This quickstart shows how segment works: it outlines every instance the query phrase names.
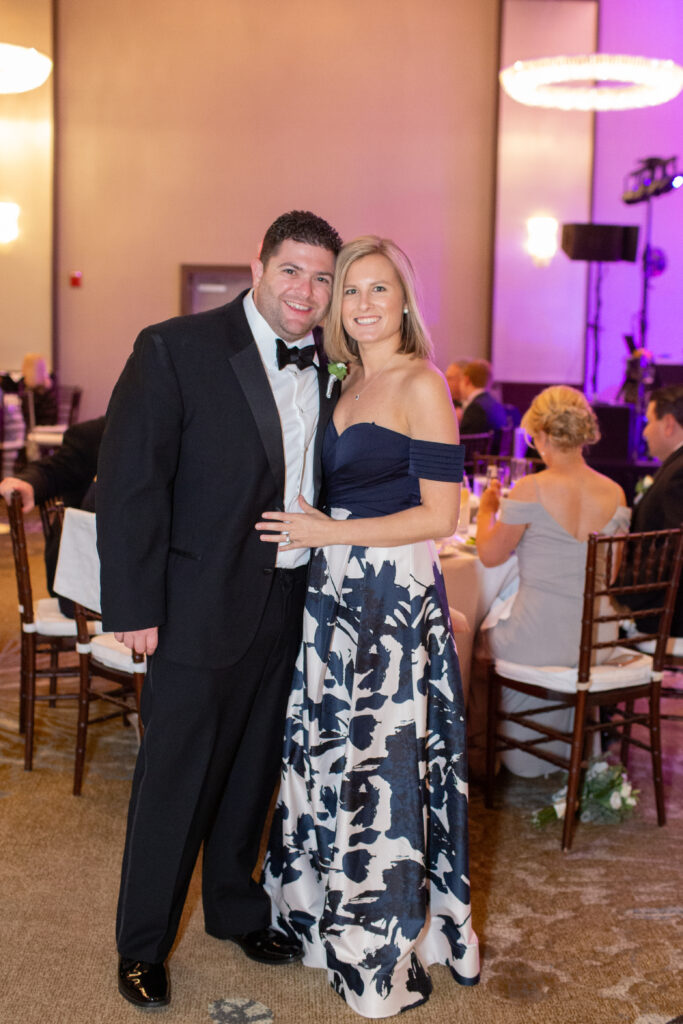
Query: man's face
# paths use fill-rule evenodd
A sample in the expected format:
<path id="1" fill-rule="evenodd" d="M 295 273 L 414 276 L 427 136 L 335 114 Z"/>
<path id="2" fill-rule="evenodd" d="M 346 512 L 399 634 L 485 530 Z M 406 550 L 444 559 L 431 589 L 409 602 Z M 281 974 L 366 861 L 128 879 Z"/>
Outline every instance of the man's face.
<path id="1" fill-rule="evenodd" d="M 657 419 L 655 402 L 650 402 L 647 408 L 646 417 L 647 421 L 643 431 L 643 436 L 646 440 L 649 452 L 652 457 L 662 461 L 666 459 L 672 450 L 672 445 L 668 421 L 670 417 L 664 415 L 661 419 Z"/>
<path id="2" fill-rule="evenodd" d="M 325 317 L 330 303 L 335 262 L 334 253 L 321 247 L 286 239 L 271 256 L 265 266 L 257 259 L 251 263 L 254 286 L 254 299 L 257 309 L 279 337 L 288 342 L 293 342 L 303 337 Z"/>
<path id="3" fill-rule="evenodd" d="M 461 388 L 461 383 L 462 375 L 460 367 L 454 363 L 448 366 L 446 370 L 445 375 L 453 401 L 462 401 Z"/>

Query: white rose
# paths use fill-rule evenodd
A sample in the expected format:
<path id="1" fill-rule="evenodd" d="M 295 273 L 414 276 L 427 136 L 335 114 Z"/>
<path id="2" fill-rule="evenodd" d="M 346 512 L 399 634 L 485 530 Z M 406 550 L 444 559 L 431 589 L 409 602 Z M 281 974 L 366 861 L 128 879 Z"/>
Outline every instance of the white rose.
<path id="1" fill-rule="evenodd" d="M 626 805 L 632 807 L 636 805 L 636 800 L 635 798 L 631 796 L 627 796 L 625 800 Z"/>
<path id="2" fill-rule="evenodd" d="M 626 781 L 622 783 L 619 791 L 621 796 L 624 798 L 626 798 L 630 796 L 632 789 L 632 784 Z"/>
<path id="3" fill-rule="evenodd" d="M 622 799 L 619 791 L 616 790 L 611 793 L 609 802 L 611 807 L 616 810 L 620 809 L 622 804 Z"/>

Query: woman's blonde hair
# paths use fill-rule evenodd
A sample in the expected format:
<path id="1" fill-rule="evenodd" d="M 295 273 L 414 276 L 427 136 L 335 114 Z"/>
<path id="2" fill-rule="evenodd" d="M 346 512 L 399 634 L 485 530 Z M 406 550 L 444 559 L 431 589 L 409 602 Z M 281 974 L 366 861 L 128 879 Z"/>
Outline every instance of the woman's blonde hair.
<path id="1" fill-rule="evenodd" d="M 417 303 L 415 277 L 410 261 L 403 251 L 391 240 L 369 235 L 352 240 L 343 246 L 337 259 L 331 303 L 324 330 L 324 345 L 327 356 L 332 360 L 345 363 L 360 358 L 357 342 L 345 331 L 342 321 L 342 305 L 346 275 L 351 265 L 362 257 L 378 254 L 387 258 L 396 272 L 404 293 L 404 304 L 408 311 L 402 317 L 400 352 L 414 354 L 424 358 L 432 355 L 432 346 Z"/>
<path id="2" fill-rule="evenodd" d="M 600 438 L 600 432 L 596 415 L 583 394 L 576 389 L 566 386 L 553 386 L 545 389 L 538 394 L 521 420 L 521 427 L 532 437 L 543 431 L 558 448 L 566 450 L 597 442 Z"/>

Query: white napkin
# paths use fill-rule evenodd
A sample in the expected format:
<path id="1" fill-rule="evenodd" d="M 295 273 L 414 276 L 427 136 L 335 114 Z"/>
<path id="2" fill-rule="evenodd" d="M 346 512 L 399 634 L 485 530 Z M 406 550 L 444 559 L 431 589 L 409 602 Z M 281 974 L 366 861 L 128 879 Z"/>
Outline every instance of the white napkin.
<path id="1" fill-rule="evenodd" d="M 100 595 L 100 563 L 96 543 L 96 518 L 94 513 L 86 512 L 73 508 L 66 508 L 65 513 L 54 585 L 55 592 L 74 601 L 95 612 L 101 612 Z"/>

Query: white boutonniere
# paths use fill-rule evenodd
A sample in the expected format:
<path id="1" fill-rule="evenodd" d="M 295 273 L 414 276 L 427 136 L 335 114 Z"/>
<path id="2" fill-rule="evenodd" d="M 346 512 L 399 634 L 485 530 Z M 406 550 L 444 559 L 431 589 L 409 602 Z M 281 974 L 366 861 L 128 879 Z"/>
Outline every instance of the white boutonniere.
<path id="1" fill-rule="evenodd" d="M 653 476 L 648 474 L 638 480 L 635 486 L 635 497 L 634 504 L 638 503 L 646 492 L 652 485 L 654 481 Z"/>
<path id="2" fill-rule="evenodd" d="M 346 376 L 348 372 L 348 368 L 346 364 L 342 362 L 328 362 L 327 366 L 329 377 L 327 386 L 326 397 L 330 399 L 335 380 L 342 381 Z"/>

